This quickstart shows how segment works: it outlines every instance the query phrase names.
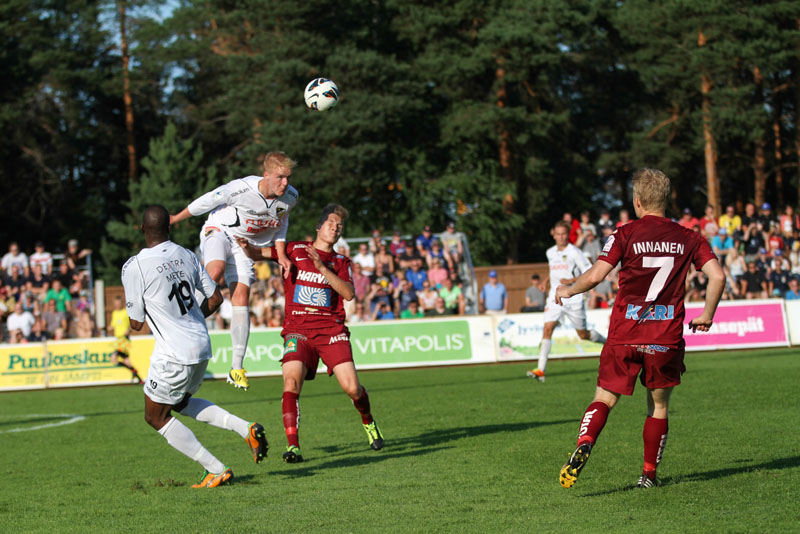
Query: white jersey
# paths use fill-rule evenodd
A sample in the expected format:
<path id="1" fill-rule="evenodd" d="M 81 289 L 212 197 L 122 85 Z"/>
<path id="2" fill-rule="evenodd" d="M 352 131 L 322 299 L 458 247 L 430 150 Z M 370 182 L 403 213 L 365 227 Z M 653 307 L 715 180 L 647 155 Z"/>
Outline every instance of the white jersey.
<path id="1" fill-rule="evenodd" d="M 296 205 L 298 194 L 295 188 L 288 186 L 284 194 L 274 199 L 267 199 L 258 191 L 258 182 L 264 178 L 260 176 L 246 176 L 248 177 L 233 180 L 203 195 L 189 204 L 188 209 L 193 216 L 199 215 L 212 211 L 204 225 L 218 228 L 229 235 L 246 238 L 254 245 L 262 247 L 278 241 L 285 241 L 288 227 L 290 210 Z"/>
<path id="2" fill-rule="evenodd" d="M 35 252 L 29 257 L 29 261 L 31 269 L 37 265 L 42 265 L 42 273 L 46 275 L 51 273 L 53 261 L 50 253 L 45 251 L 41 253 Z"/>
<path id="3" fill-rule="evenodd" d="M 590 268 L 591 264 L 581 250 L 572 244 L 568 244 L 563 250 L 558 250 L 556 245 L 549 248 L 546 253 L 550 271 L 550 288 L 548 301 L 554 301 L 557 287 L 562 284 L 562 280 L 574 278 L 579 276 Z M 566 306 L 577 305 L 583 302 L 584 295 L 578 294 L 568 298 L 562 298 L 562 305 Z"/>
<path id="4" fill-rule="evenodd" d="M 208 298 L 214 294 L 216 285 L 192 252 L 170 241 L 165 241 L 153 247 L 144 249 L 127 261 L 122 269 L 122 278 L 127 304 L 127 312 L 130 319 L 142 322 L 146 320 L 156 338 L 153 355 L 184 365 L 198 363 L 212 357 L 211 345 L 203 314 L 194 296 L 196 290 Z"/>

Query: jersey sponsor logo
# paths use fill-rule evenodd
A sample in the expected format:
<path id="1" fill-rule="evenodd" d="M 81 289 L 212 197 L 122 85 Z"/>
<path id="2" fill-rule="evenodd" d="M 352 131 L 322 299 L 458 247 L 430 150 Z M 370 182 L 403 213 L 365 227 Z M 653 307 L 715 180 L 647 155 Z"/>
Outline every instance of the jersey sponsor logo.
<path id="1" fill-rule="evenodd" d="M 664 346 L 651 344 L 649 345 L 636 345 L 635 347 L 638 351 L 643 352 L 649 354 L 654 354 L 657 352 L 666 352 L 670 349 Z"/>
<path id="2" fill-rule="evenodd" d="M 330 306 L 331 298 L 331 290 L 328 288 L 319 288 L 300 285 L 295 286 L 294 298 L 293 301 L 298 304 L 315 306 L 320 307 L 325 307 Z"/>
<path id="3" fill-rule="evenodd" d="M 204 232 L 204 236 L 207 237 L 211 235 L 215 232 L 219 232 L 221 231 L 218 227 L 208 226 L 210 227 L 206 227 Z"/>
<path id="4" fill-rule="evenodd" d="M 349 340 L 348 336 L 346 333 L 342 333 L 337 335 L 330 338 L 329 343 L 330 344 L 337 343 L 335 342 L 345 341 L 345 342 Z"/>
<path id="5" fill-rule="evenodd" d="M 284 350 L 284 355 L 294 352 L 297 352 L 298 344 L 298 340 L 295 338 L 290 338 L 286 340 Z"/>
<path id="6" fill-rule="evenodd" d="M 611 249 L 614 243 L 615 238 L 616 237 L 612 234 L 607 240 L 602 250 L 602 252 L 606 253 L 610 252 Z"/>
<path id="7" fill-rule="evenodd" d="M 660 305 L 649 306 L 640 317 L 640 312 L 643 306 L 628 304 L 625 315 L 625 319 L 644 321 L 656 320 L 658 321 L 674 319 L 674 306 L 670 305 L 666 306 Z"/>
<path id="8" fill-rule="evenodd" d="M 277 207 L 276 210 L 276 215 L 280 216 L 286 209 L 285 207 Z"/>
<path id="9" fill-rule="evenodd" d="M 634 254 L 653 253 L 683 254 L 685 249 L 685 245 L 681 243 L 653 241 L 647 241 L 643 242 L 639 242 L 633 243 Z"/>
<path id="10" fill-rule="evenodd" d="M 231 198 L 247 192 L 250 190 L 248 189 L 240 189 L 230 194 L 230 196 Z"/>
<path id="11" fill-rule="evenodd" d="M 323 274 L 309 271 L 299 270 L 297 280 L 321 284 L 326 284 L 326 279 Z"/>

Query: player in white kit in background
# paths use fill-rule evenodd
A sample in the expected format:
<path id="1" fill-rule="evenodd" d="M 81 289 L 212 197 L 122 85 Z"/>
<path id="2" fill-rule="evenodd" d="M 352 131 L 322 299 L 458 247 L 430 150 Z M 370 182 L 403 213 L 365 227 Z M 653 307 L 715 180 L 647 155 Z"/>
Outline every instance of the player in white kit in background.
<path id="1" fill-rule="evenodd" d="M 163 436 L 171 446 L 204 467 L 205 472 L 200 482 L 194 488 L 214 487 L 232 482 L 233 472 L 204 447 L 189 428 L 170 414 L 173 410 L 181 414 L 223 429 L 234 431 L 245 439 L 253 454 L 254 461 L 258 463 L 267 455 L 267 443 L 263 426 L 255 422 L 249 423 L 206 400 L 192 397 L 202 384 L 208 362 L 212 355 L 210 340 L 204 318 L 212 313 L 223 301 L 220 291 L 193 253 L 169 240 L 169 213 L 163 206 L 150 206 L 144 210 L 142 227 L 147 247 L 128 260 L 123 267 L 121 276 L 125 292 L 127 312 L 132 330 L 140 331 L 146 320 L 156 339 L 145 384 L 145 420 Z M 196 290 L 206 298 L 199 304 L 195 299 Z"/>
<path id="2" fill-rule="evenodd" d="M 249 176 L 229 182 L 201 196 L 179 213 L 170 217 L 170 225 L 190 217 L 210 212 L 201 232 L 201 250 L 205 266 L 212 279 L 219 285 L 227 284 L 231 291 L 232 314 L 230 325 L 232 345 L 232 361 L 228 382 L 246 391 L 250 386 L 243 365 L 250 329 L 249 304 L 250 286 L 255 279 L 252 260 L 246 256 L 235 241 L 235 237 L 244 238 L 257 247 L 274 246 L 284 277 L 289 275 L 291 263 L 286 254 L 286 238 L 290 212 L 297 202 L 298 193 L 288 182 L 296 163 L 283 152 L 271 152 L 264 157 L 263 176 Z"/>
<path id="3" fill-rule="evenodd" d="M 538 379 L 542 383 L 545 379 L 545 370 L 552 343 L 552 334 L 559 321 L 566 315 L 574 326 L 579 337 L 584 340 L 588 339 L 597 343 L 605 343 L 606 339 L 595 330 L 587 331 L 586 326 L 586 313 L 583 295 L 562 299 L 562 305 L 557 304 L 555 300 L 556 289 L 560 285 L 569 285 L 583 273 L 591 268 L 591 264 L 579 248 L 569 243 L 570 225 L 563 221 L 559 221 L 554 226 L 552 234 L 556 244 L 546 251 L 550 272 L 549 279 L 550 289 L 545 306 L 544 315 L 544 326 L 536 370 L 532 369 L 527 372 L 527 376 Z"/>

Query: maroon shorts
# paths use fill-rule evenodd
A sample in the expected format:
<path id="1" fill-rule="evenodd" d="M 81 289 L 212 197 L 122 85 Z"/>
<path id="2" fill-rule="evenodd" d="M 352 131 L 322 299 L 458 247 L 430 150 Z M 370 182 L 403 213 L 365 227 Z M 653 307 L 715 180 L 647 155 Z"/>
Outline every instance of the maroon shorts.
<path id="1" fill-rule="evenodd" d="M 685 370 L 684 362 L 685 342 L 681 341 L 678 346 L 646 345 L 616 345 L 608 344 L 604 345 L 600 358 L 597 385 L 611 392 L 626 395 L 632 395 L 638 374 L 641 384 L 649 389 L 667 388 L 679 385 L 681 381 L 681 376 Z"/>
<path id="2" fill-rule="evenodd" d="M 326 366 L 328 375 L 332 375 L 335 367 L 341 363 L 353 362 L 352 350 L 349 338 L 349 330 L 344 325 L 339 325 L 334 329 L 316 330 L 309 332 L 290 332 L 285 330 L 281 333 L 285 341 L 282 362 L 297 361 L 303 362 L 307 369 L 305 380 L 314 380 L 320 358 Z"/>

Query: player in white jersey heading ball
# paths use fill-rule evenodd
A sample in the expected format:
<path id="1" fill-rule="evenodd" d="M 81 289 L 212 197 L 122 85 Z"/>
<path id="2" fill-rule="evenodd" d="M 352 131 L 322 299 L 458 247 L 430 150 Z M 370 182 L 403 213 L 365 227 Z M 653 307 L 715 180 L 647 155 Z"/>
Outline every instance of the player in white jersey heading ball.
<path id="1" fill-rule="evenodd" d="M 250 330 L 249 305 L 250 286 L 254 280 L 253 260 L 247 257 L 234 239 L 243 238 L 257 247 L 275 246 L 278 264 L 282 267 L 284 277 L 289 275 L 291 263 L 286 254 L 286 239 L 290 212 L 297 202 L 298 194 L 295 188 L 289 185 L 289 179 L 296 164 L 284 152 L 269 152 L 263 160 L 263 176 L 249 176 L 231 181 L 199 197 L 179 213 L 170 217 L 170 225 L 190 217 L 210 212 L 201 232 L 201 250 L 206 269 L 217 285 L 227 284 L 231 291 L 232 315 L 230 326 L 232 345 L 232 362 L 228 382 L 247 391 L 249 384 L 243 365 Z"/>
<path id="2" fill-rule="evenodd" d="M 567 285 L 571 283 L 591 267 L 591 263 L 579 248 L 569 243 L 570 225 L 563 221 L 559 221 L 554 226 L 552 234 L 556 244 L 546 251 L 550 272 L 549 277 L 550 289 L 545 306 L 544 315 L 544 325 L 538 360 L 538 368 L 527 371 L 527 375 L 544 383 L 545 377 L 545 370 L 552 343 L 552 334 L 559 321 L 566 316 L 574 326 L 579 337 L 584 340 L 589 339 L 594 342 L 605 343 L 605 338 L 595 330 L 590 331 L 586 329 L 586 315 L 584 299 L 582 295 L 562 299 L 561 305 L 557 304 L 555 300 L 556 288 L 560 285 Z"/>
<path id="3" fill-rule="evenodd" d="M 217 427 L 233 431 L 245 439 L 252 452 L 255 462 L 259 463 L 267 455 L 267 443 L 263 426 L 257 423 L 249 423 L 206 400 L 193 397 L 202 383 L 211 354 L 211 345 L 204 318 L 218 308 L 222 301 L 222 294 L 193 253 L 169 240 L 169 213 L 163 206 L 150 206 L 144 210 L 142 228 L 148 246 L 126 262 L 121 274 L 131 328 L 138 331 L 146 320 L 156 339 L 144 388 L 146 421 L 162 435 L 170 445 L 205 468 L 204 476 L 195 488 L 213 487 L 232 482 L 233 472 L 203 447 L 191 430 L 171 415 L 173 411 Z M 206 297 L 200 304 L 195 299 L 196 291 Z"/>

